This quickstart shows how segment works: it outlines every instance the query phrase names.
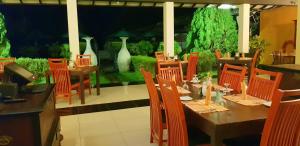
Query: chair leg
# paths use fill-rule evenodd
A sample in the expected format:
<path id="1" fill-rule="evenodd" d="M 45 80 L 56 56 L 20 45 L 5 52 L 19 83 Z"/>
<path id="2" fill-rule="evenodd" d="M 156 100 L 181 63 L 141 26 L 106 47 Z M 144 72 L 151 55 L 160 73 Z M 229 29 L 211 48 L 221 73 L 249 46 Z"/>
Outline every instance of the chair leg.
<path id="1" fill-rule="evenodd" d="M 150 143 L 153 143 L 153 137 L 152 130 L 150 130 Z"/>
<path id="2" fill-rule="evenodd" d="M 89 83 L 89 95 L 91 95 L 91 85 Z"/>

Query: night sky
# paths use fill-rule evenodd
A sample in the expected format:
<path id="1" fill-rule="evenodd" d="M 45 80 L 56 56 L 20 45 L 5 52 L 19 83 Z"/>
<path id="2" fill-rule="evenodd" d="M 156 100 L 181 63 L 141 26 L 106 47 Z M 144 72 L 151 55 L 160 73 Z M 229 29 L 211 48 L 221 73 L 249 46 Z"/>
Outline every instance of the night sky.
<path id="1" fill-rule="evenodd" d="M 67 13 L 66 6 L 45 6 L 35 5 L 31 6 L 27 5 L 0 5 L 0 12 L 6 17 L 6 25 L 8 32 L 8 37 L 11 43 L 14 56 L 20 55 L 18 50 L 31 46 L 39 47 L 39 49 L 43 49 L 44 46 L 58 42 L 68 42 L 67 36 L 68 32 L 67 27 Z M 110 39 L 112 35 L 119 31 L 124 29 L 135 34 L 138 37 L 147 32 L 153 30 L 162 32 L 163 8 L 129 7 L 104 7 L 78 6 L 79 31 L 81 36 L 87 35 L 92 36 L 96 39 L 101 49 L 105 40 Z M 176 18 L 186 18 L 186 20 L 180 22 L 178 26 L 175 25 L 175 33 L 177 31 L 187 30 L 182 26 L 188 27 L 191 18 L 195 9 L 188 9 L 183 8 L 179 9 L 175 9 L 175 24 L 176 22 Z"/>

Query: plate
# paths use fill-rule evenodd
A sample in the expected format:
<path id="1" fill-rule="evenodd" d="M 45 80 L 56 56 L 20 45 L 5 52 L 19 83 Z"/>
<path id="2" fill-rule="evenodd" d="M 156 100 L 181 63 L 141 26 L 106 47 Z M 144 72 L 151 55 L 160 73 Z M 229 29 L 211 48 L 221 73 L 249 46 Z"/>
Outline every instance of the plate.
<path id="1" fill-rule="evenodd" d="M 180 96 L 180 100 L 184 101 L 188 101 L 194 99 L 189 96 Z"/>
<path id="2" fill-rule="evenodd" d="M 267 101 L 262 104 L 268 107 L 271 107 L 272 102 L 271 101 Z"/>

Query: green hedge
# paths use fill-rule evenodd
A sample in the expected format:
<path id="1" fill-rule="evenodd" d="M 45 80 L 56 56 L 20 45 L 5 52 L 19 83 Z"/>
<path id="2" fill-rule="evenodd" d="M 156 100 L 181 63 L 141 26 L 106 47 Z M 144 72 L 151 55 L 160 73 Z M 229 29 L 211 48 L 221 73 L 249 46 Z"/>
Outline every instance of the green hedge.
<path id="1" fill-rule="evenodd" d="M 25 58 L 21 57 L 16 59 L 16 63 L 23 67 L 34 74 L 39 77 L 39 78 L 44 77 L 46 71 L 49 69 L 48 60 L 46 59 L 36 58 L 38 59 L 29 58 Z"/>
<path id="2" fill-rule="evenodd" d="M 154 76 L 155 72 L 155 69 L 156 59 L 152 57 L 144 56 L 132 56 L 131 59 L 135 72 L 139 72 L 141 67 L 143 67 L 145 70 L 150 71 Z"/>

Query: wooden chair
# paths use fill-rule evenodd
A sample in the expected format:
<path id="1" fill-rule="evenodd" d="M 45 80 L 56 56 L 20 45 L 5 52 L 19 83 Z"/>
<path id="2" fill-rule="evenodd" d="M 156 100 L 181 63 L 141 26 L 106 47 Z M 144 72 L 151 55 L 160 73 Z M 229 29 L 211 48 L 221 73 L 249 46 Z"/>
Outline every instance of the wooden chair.
<path id="1" fill-rule="evenodd" d="M 282 58 L 281 51 L 274 51 L 272 52 L 273 60 L 273 64 L 282 64 Z"/>
<path id="2" fill-rule="evenodd" d="M 267 119 L 265 123 L 260 144 L 260 146 L 300 146 L 300 99 L 294 100 L 285 101 L 281 101 L 282 97 L 300 96 L 300 89 L 296 89 L 298 90 L 285 90 L 287 91 L 277 90 L 275 92 L 274 97 L 272 100 L 272 104 L 269 110 Z"/>
<path id="3" fill-rule="evenodd" d="M 146 71 L 142 68 L 141 71 L 144 77 L 147 87 L 149 95 L 150 101 L 150 121 L 151 125 L 150 126 L 150 141 L 152 144 L 155 140 L 157 142 L 159 146 L 162 146 L 163 144 L 163 129 L 166 129 L 166 127 L 164 123 L 163 124 L 162 113 L 163 107 L 162 107 L 160 99 L 158 95 L 157 88 L 156 90 L 155 84 L 152 78 L 152 74 L 150 72 Z"/>
<path id="4" fill-rule="evenodd" d="M 277 90 L 281 81 L 282 77 L 282 73 L 278 72 L 275 72 L 267 71 L 255 68 L 252 75 L 251 76 L 249 84 L 247 91 L 247 94 L 260 98 L 266 100 L 272 100 L 275 90 Z M 257 76 L 258 74 L 261 75 L 266 75 L 270 76 L 270 79 L 268 79 Z"/>
<path id="5" fill-rule="evenodd" d="M 220 77 L 219 81 L 219 85 L 223 86 L 225 82 L 226 83 L 229 83 L 231 88 L 233 89 L 235 93 L 240 93 L 241 91 L 241 83 L 244 79 L 246 71 L 246 68 L 241 66 L 237 66 L 226 64 L 225 64 Z"/>
<path id="6" fill-rule="evenodd" d="M 90 66 L 91 64 L 91 55 L 89 54 L 87 55 L 76 55 L 76 59 L 75 64 L 76 67 L 83 67 Z M 89 75 L 85 77 L 84 82 L 85 87 L 88 87 L 90 96 L 91 94 L 91 90 L 90 79 Z"/>
<path id="7" fill-rule="evenodd" d="M 222 58 L 222 52 L 221 54 L 220 50 L 215 50 L 215 55 L 216 59 L 218 59 Z"/>
<path id="8" fill-rule="evenodd" d="M 72 101 L 71 96 L 72 96 L 71 91 L 72 90 L 76 89 L 77 91 L 78 96 L 79 94 L 79 89 L 80 85 L 79 83 L 71 84 L 70 76 L 68 68 L 66 59 L 50 58 L 49 57 L 48 61 L 50 69 L 53 79 L 55 83 L 55 96 L 58 97 L 62 96 L 63 97 L 67 98 L 67 99 L 71 105 Z"/>
<path id="9" fill-rule="evenodd" d="M 256 67 L 258 60 L 259 55 L 260 57 L 261 50 L 259 49 L 257 49 L 253 57 L 251 65 L 251 71 L 253 72 Z M 248 69 L 246 74 L 248 75 L 249 73 Z"/>
<path id="10" fill-rule="evenodd" d="M 197 66 L 198 62 L 199 54 L 198 52 L 192 52 L 190 55 L 188 62 L 188 64 L 186 76 L 186 80 L 190 81 L 191 79 L 192 81 L 193 75 L 197 74 Z"/>
<path id="11" fill-rule="evenodd" d="M 184 111 L 183 110 L 182 104 L 179 98 L 180 98 L 176 85 L 174 81 L 166 80 L 159 77 L 158 76 L 158 80 L 162 95 L 162 97 L 165 109 L 166 120 L 168 132 L 168 146 L 188 146 L 188 136 Z"/>
<path id="12" fill-rule="evenodd" d="M 173 80 L 177 83 L 175 84 L 181 84 L 182 82 L 183 76 L 181 64 L 179 61 L 161 61 L 163 62 L 158 62 L 158 76 L 162 77 L 164 79 L 169 80 Z"/>
<path id="13" fill-rule="evenodd" d="M 165 56 L 163 52 L 157 51 L 159 52 L 155 52 L 155 55 L 157 62 L 161 61 L 165 61 L 166 60 Z"/>
<path id="14" fill-rule="evenodd" d="M 75 63 L 77 67 L 79 67 L 90 66 L 91 64 L 91 55 L 78 55 L 77 54 Z"/>

